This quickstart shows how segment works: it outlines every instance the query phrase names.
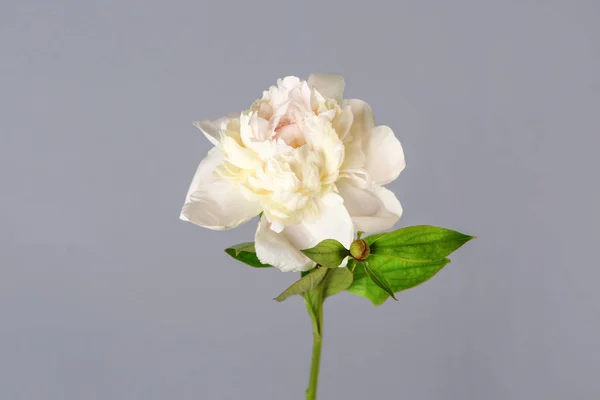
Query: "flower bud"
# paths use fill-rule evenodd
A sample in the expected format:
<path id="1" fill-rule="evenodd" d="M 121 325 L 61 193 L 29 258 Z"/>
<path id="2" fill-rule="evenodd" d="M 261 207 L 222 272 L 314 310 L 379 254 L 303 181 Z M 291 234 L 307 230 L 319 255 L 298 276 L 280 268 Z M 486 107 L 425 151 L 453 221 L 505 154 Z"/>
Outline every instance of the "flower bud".
<path id="1" fill-rule="evenodd" d="M 363 260 L 370 255 L 370 249 L 368 243 L 362 239 L 358 239 L 353 242 L 350 247 L 350 253 L 353 258 L 359 261 Z"/>

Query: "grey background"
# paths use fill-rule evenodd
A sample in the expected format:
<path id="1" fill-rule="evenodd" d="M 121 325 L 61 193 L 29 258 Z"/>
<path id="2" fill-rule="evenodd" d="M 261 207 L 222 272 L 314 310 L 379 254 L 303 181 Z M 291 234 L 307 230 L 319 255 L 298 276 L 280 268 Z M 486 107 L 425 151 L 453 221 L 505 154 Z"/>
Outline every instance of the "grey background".
<path id="1" fill-rule="evenodd" d="M 480 237 L 453 256 L 453 262 L 431 281 L 376 309 L 364 299 L 346 293 L 327 301 L 320 399 L 598 399 L 600 395 L 600 308 L 598 251 L 599 195 L 597 155 L 600 142 L 600 3 L 596 1 L 316 1 L 180 2 L 107 0 L 100 2 L 3 0 L 0 7 L 0 261 L 0 399 L 301 399 L 306 385 L 310 353 L 311 327 L 300 297 L 279 305 L 270 299 L 297 277 L 293 274 L 251 269 L 228 258 L 221 249 L 253 237 L 256 221 L 228 233 L 212 232 L 177 220 L 192 173 L 210 145 L 190 123 L 243 109 L 279 77 L 332 71 L 346 76 L 348 97 L 362 98 L 372 105 L 379 123 L 391 125 L 404 145 L 408 167 L 392 186 L 406 210 L 399 226 L 427 223 L 453 228 Z"/>

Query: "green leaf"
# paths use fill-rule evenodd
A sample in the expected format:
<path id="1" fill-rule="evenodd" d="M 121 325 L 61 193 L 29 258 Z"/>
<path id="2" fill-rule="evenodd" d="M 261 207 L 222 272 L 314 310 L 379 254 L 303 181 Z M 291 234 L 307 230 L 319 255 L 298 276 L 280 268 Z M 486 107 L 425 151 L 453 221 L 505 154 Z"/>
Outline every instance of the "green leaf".
<path id="1" fill-rule="evenodd" d="M 255 247 L 253 242 L 244 242 L 230 247 L 225 250 L 230 250 L 228 249 L 234 250 L 235 257 L 236 256 L 238 256 L 242 251 L 247 252 L 255 253 L 256 252 Z"/>
<path id="2" fill-rule="evenodd" d="M 334 268 L 339 266 L 342 262 L 350 253 L 341 243 L 333 239 L 327 239 L 322 241 L 314 247 L 309 249 L 301 250 L 308 258 L 320 265 L 329 268 Z"/>
<path id="3" fill-rule="evenodd" d="M 351 285 L 353 279 L 353 275 L 349 268 L 319 268 L 327 273 L 322 281 L 312 289 L 301 294 L 304 298 L 307 310 L 311 318 L 315 334 L 321 335 L 322 309 L 324 300 L 328 297 L 333 296 L 346 289 Z M 302 277 L 307 276 L 306 272 L 302 272 Z"/>
<path id="4" fill-rule="evenodd" d="M 383 273 L 373 264 L 371 264 L 367 261 L 363 261 L 362 264 L 365 274 L 370 278 L 373 283 L 382 289 L 390 296 L 397 301 L 396 297 L 394 295 L 394 291 Z"/>
<path id="5" fill-rule="evenodd" d="M 247 242 L 238 244 L 225 249 L 226 253 L 235 259 L 256 268 L 264 268 L 273 267 L 270 265 L 261 263 L 259 259 L 257 258 L 255 248 L 253 242 Z"/>
<path id="6" fill-rule="evenodd" d="M 317 267 L 315 267 L 311 269 L 306 271 L 302 271 L 301 273 L 301 277 L 303 277 L 309 274 L 317 269 Z"/>
<path id="7" fill-rule="evenodd" d="M 382 234 L 373 235 L 364 239 L 370 246 L 371 254 L 384 255 L 400 259 L 409 260 L 441 260 L 475 237 L 470 236 L 448 229 L 431 226 L 422 225 L 420 226 L 413 226 Z"/>
<path id="8" fill-rule="evenodd" d="M 382 255 L 371 254 L 368 259 L 371 269 L 374 267 L 385 277 L 392 291 L 395 293 L 414 287 L 430 279 L 446 265 L 449 263 L 449 259 L 433 260 L 404 260 Z M 350 262 L 350 269 L 354 268 L 354 278 L 352 283 L 347 290 L 356 295 L 364 297 L 372 301 L 374 305 L 382 305 L 389 296 L 389 294 L 373 282 L 361 262 Z"/>
<path id="9" fill-rule="evenodd" d="M 350 262 L 349 267 L 354 270 L 354 281 L 347 290 L 354 294 L 368 298 L 376 305 L 382 304 L 389 297 L 390 289 L 394 293 L 408 289 L 427 281 L 446 265 L 449 261 L 446 257 L 474 237 L 451 230 L 432 226 L 423 225 L 404 228 L 381 234 L 372 235 L 363 239 L 368 243 L 370 248 L 369 263 L 366 267 L 358 262 Z M 385 278 L 389 284 L 388 288 L 381 284 L 381 277 Z M 380 276 L 373 272 L 374 268 L 380 272 Z"/>
<path id="10" fill-rule="evenodd" d="M 317 268 L 317 269 L 306 275 L 302 277 L 273 300 L 280 302 L 294 295 L 301 294 L 313 289 L 319 285 L 327 274 L 328 269 L 324 268 Z"/>
<path id="11" fill-rule="evenodd" d="M 323 299 L 333 296 L 347 289 L 352 284 L 353 278 L 353 273 L 348 268 L 344 267 L 345 268 L 330 268 L 320 284 L 311 290 L 304 293 L 304 296 L 310 298 L 316 298 L 321 295 Z M 302 273 L 302 277 L 306 275 L 306 273 Z"/>
<path id="12" fill-rule="evenodd" d="M 345 268 L 331 268 L 322 283 L 324 294 L 324 298 L 330 297 L 335 295 L 345 290 L 352 284 L 353 278 L 353 274 L 348 268 L 344 267 Z"/>
<path id="13" fill-rule="evenodd" d="M 322 288 L 316 288 L 301 294 L 304 299 L 306 308 L 309 315 L 311 319 L 313 326 L 313 330 L 316 334 L 321 335 L 322 316 L 324 296 Z"/>

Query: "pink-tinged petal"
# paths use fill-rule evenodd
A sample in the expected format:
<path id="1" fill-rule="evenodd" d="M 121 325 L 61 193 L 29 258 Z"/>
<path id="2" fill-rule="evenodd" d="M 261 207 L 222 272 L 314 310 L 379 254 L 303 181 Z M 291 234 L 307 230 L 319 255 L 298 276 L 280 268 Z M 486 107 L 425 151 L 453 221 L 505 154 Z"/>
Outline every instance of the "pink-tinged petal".
<path id="1" fill-rule="evenodd" d="M 365 144 L 365 153 L 366 157 L 364 169 L 368 172 L 372 181 L 378 184 L 383 185 L 391 182 L 397 178 L 400 173 L 405 167 L 405 160 L 403 150 L 399 140 L 395 137 L 393 130 L 387 126 L 378 126 L 372 129 Z"/>
<path id="2" fill-rule="evenodd" d="M 260 204 L 246 199 L 241 193 L 239 188 L 220 178 L 214 174 L 215 168 L 223 162 L 223 157 L 217 148 L 212 148 L 206 158 L 200 163 L 189 189 L 180 215 L 181 219 L 210 229 L 219 230 L 231 229 L 247 221 L 261 212 Z"/>
<path id="3" fill-rule="evenodd" d="M 398 221 L 402 214 L 402 208 L 394 193 L 387 189 L 378 185 L 373 185 L 367 189 L 360 189 L 348 182 L 341 181 L 337 185 L 340 194 L 344 200 L 344 204 L 351 216 L 355 229 L 369 233 L 379 232 L 390 229 Z"/>
<path id="4" fill-rule="evenodd" d="M 275 232 L 271 227 L 269 222 L 264 215 L 259 222 L 255 237 L 255 247 L 257 256 L 262 263 L 269 264 L 279 269 L 284 272 L 297 272 L 309 270 L 316 264 L 303 254 L 296 246 L 292 245 L 282 233 Z"/>
<path id="5" fill-rule="evenodd" d="M 342 102 L 345 85 L 344 79 L 341 75 L 329 74 L 311 74 L 308 79 L 307 82 L 309 86 L 316 89 L 323 97 L 333 99 L 340 103 Z"/>
<path id="6" fill-rule="evenodd" d="M 217 145 L 219 141 L 219 134 L 223 127 L 225 125 L 232 119 L 239 117 L 239 114 L 234 113 L 214 120 L 206 120 L 198 121 L 194 122 L 194 126 L 201 130 L 206 137 L 213 145 Z"/>

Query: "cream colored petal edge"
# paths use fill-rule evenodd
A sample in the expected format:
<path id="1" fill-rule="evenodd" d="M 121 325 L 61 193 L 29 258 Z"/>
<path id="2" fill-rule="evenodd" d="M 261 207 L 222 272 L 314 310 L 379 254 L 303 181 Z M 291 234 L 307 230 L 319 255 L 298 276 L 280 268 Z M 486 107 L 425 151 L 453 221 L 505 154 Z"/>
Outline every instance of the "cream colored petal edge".
<path id="1" fill-rule="evenodd" d="M 353 116 L 353 122 L 350 131 L 350 135 L 354 138 L 365 138 L 375 126 L 375 119 L 371 107 L 365 101 L 357 99 L 345 99 L 342 106 L 350 106 Z"/>
<path id="2" fill-rule="evenodd" d="M 343 76 L 334 74 L 320 74 L 311 74 L 308 79 L 307 82 L 309 86 L 315 88 L 322 95 L 326 98 L 330 98 L 335 100 L 339 103 L 342 102 L 345 85 L 345 81 Z"/>
<path id="3" fill-rule="evenodd" d="M 217 145 L 219 141 L 219 134 L 221 130 L 221 127 L 232 119 L 238 117 L 240 114 L 233 113 L 226 116 L 213 120 L 203 120 L 194 122 L 193 125 L 202 131 L 205 136 L 213 145 Z"/>

